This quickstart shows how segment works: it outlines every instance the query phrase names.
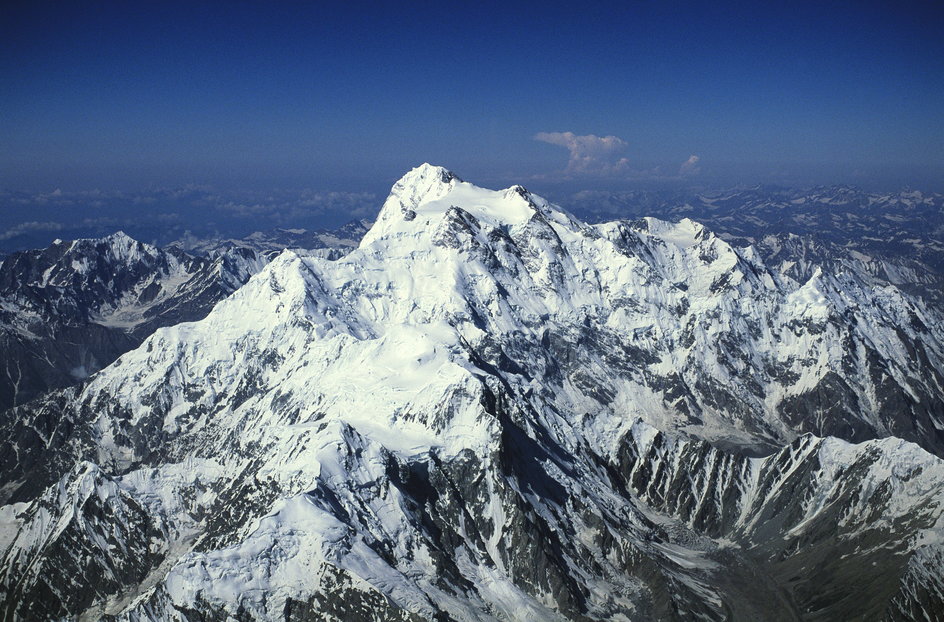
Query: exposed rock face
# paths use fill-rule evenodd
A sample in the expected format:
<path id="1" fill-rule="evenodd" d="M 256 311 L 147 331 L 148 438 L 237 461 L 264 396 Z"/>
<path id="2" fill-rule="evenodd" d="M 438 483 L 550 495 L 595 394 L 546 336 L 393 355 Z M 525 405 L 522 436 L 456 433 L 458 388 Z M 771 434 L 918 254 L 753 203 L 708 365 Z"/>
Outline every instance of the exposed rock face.
<path id="1" fill-rule="evenodd" d="M 84 384 L 0 415 L 1 590 L 5 619 L 58 616 L 193 620 L 239 619 L 346 620 L 914 619 L 940 612 L 944 525 L 944 406 L 941 376 L 944 343 L 940 313 L 891 286 L 877 288 L 854 273 L 811 272 L 804 280 L 770 269 L 752 250 L 734 248 L 697 223 L 653 220 L 587 225 L 518 186 L 498 192 L 479 189 L 438 167 L 423 165 L 400 180 L 358 249 L 337 260 L 286 250 L 200 321 L 161 329 Z"/>

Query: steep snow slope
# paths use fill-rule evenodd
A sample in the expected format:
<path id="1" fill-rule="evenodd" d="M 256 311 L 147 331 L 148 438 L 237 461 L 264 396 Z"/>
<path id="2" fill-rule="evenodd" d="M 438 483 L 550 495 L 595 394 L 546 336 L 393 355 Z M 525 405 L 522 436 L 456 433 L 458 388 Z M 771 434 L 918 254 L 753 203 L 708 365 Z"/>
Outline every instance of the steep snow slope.
<path id="1" fill-rule="evenodd" d="M 5 413 L 0 423 L 4 601 L 6 617 L 109 614 L 125 619 L 243 617 L 302 619 L 824 619 L 910 615 L 940 610 L 942 464 L 939 458 L 897 438 L 852 445 L 803 433 L 836 434 L 854 440 L 901 434 L 940 454 L 942 329 L 938 314 L 890 287 L 878 291 L 851 274 L 816 274 L 803 284 L 767 269 L 750 250 L 736 250 L 695 222 L 642 221 L 588 226 L 519 187 L 496 192 L 473 187 L 442 168 L 423 165 L 400 180 L 358 250 L 335 262 L 287 250 L 201 321 L 160 330 L 87 383 Z"/>

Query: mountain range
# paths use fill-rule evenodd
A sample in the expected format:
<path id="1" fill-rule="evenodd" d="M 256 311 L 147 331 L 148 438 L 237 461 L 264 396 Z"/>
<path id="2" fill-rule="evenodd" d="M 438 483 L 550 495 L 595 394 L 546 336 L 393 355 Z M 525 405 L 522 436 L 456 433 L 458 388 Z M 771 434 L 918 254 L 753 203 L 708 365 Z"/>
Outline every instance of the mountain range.
<path id="1" fill-rule="evenodd" d="M 793 259 L 817 241 L 760 248 L 734 243 L 688 217 L 674 222 L 649 217 L 591 224 L 519 186 L 497 191 L 475 187 L 440 166 L 421 165 L 398 181 L 359 246 L 343 254 L 286 249 L 262 267 L 243 254 L 243 275 L 196 320 L 143 329 L 149 336 L 88 379 L 0 412 L 0 596 L 4 619 L 189 620 L 716 620 L 940 619 L 944 614 L 944 320 L 937 304 L 858 264 Z M 129 335 L 158 315 L 143 286 L 129 278 L 130 304 L 77 303 L 101 326 L 120 324 Z M 110 244 L 150 258 L 149 249 L 120 237 Z M 58 283 L 49 267 L 32 271 L 40 286 Z M 44 265 L 83 265 L 57 250 Z M 97 278 L 76 287 L 98 301 Z M 27 315 L 13 309 L 12 326 Z"/>
<path id="2" fill-rule="evenodd" d="M 249 277 L 285 248 L 319 249 L 327 257 L 338 257 L 355 246 L 366 230 L 365 223 L 355 221 L 335 231 L 280 230 L 255 233 L 244 239 L 189 240 L 162 248 L 136 241 L 121 232 L 103 238 L 68 241 L 57 240 L 46 249 L 13 253 L 0 262 L 0 351 L 4 352 L 0 377 L 0 410 L 26 402 L 53 389 L 74 385 L 114 361 L 121 354 L 136 347 L 157 328 L 204 318 L 214 305 L 246 282 Z"/>
<path id="3" fill-rule="evenodd" d="M 676 220 L 687 217 L 702 223 L 736 246 L 752 246 L 766 258 L 777 256 L 778 260 L 799 263 L 800 267 L 841 261 L 845 266 L 941 304 L 944 299 L 944 195 L 907 189 L 889 193 L 868 192 L 849 186 L 816 187 L 803 190 L 766 186 L 708 191 L 644 191 L 618 192 L 585 191 L 566 197 L 567 205 L 577 214 L 589 222 L 659 215 L 663 219 Z"/>

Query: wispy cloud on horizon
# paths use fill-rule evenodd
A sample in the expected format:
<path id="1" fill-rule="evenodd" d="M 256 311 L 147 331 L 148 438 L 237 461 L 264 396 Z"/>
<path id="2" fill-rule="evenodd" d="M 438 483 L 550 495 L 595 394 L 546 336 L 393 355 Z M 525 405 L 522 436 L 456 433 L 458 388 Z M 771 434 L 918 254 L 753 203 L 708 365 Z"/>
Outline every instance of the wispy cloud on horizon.
<path id="1" fill-rule="evenodd" d="M 254 231 L 263 231 L 275 228 L 332 229 L 349 221 L 375 217 L 383 198 L 372 192 L 323 191 L 311 189 L 236 190 L 190 185 L 181 187 L 161 187 L 131 192 L 116 192 L 55 190 L 40 193 L 0 190 L 0 253 L 46 245 L 54 237 L 73 239 L 83 237 L 99 237 L 120 229 L 143 241 L 161 243 L 171 241 L 187 230 L 208 236 L 240 237 Z"/>
<path id="2" fill-rule="evenodd" d="M 289 225 L 296 220 L 307 217 L 314 217 L 330 213 L 344 213 L 353 218 L 367 218 L 375 216 L 381 201 L 377 195 L 367 192 L 321 192 L 310 190 L 304 190 L 296 194 L 269 193 L 263 196 L 253 197 L 251 201 L 215 196 L 210 205 L 216 209 L 224 211 L 235 216 L 247 218 L 264 216 L 270 218 L 280 226 Z"/>
<path id="3" fill-rule="evenodd" d="M 569 151 L 568 163 L 561 173 L 568 178 L 590 177 L 611 178 L 669 180 L 691 177 L 700 174 L 700 156 L 693 154 L 681 164 L 676 174 L 666 173 L 661 166 L 647 169 L 634 169 L 625 154 L 629 147 L 629 143 L 620 137 L 614 136 L 580 135 L 568 132 L 540 132 L 533 136 L 534 140 L 562 147 Z"/>
<path id="4" fill-rule="evenodd" d="M 696 175 L 700 173 L 700 168 L 699 164 L 700 160 L 699 156 L 692 154 L 686 161 L 681 164 L 679 171 L 679 176 L 683 177 Z"/>
<path id="5" fill-rule="evenodd" d="M 5 241 L 26 233 L 35 232 L 42 232 L 61 231 L 64 227 L 63 223 L 49 221 L 45 222 L 35 221 L 28 221 L 12 226 L 0 234 L 0 241 Z"/>
<path id="6" fill-rule="evenodd" d="M 569 159 L 564 172 L 569 174 L 580 175 L 610 175 L 629 170 L 629 160 L 622 156 L 628 148 L 628 143 L 619 137 L 613 136 L 579 135 L 569 132 L 541 132 L 535 135 L 534 140 L 566 148 L 569 152 Z"/>

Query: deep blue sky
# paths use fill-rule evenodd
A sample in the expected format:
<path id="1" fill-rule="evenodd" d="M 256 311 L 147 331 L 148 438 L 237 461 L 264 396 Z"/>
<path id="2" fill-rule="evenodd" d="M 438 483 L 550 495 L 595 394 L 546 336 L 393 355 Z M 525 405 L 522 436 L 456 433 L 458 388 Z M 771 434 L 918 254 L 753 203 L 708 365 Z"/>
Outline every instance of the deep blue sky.
<path id="1" fill-rule="evenodd" d="M 722 182 L 909 184 L 932 190 L 944 190 L 944 2 L 829 3 L 585 2 L 559 9 L 544 3 L 313 3 L 5 2 L 0 18 L 0 185 L 9 190 L 126 189 L 195 183 L 227 188 L 299 187 L 380 192 L 408 168 L 424 160 L 444 164 L 471 180 L 488 184 L 523 180 L 533 187 L 567 180 L 589 186 L 624 185 L 677 177 L 681 162 L 697 154 L 699 180 Z M 562 173 L 568 166 L 567 149 L 533 139 L 541 131 L 619 137 L 626 166 Z"/>

